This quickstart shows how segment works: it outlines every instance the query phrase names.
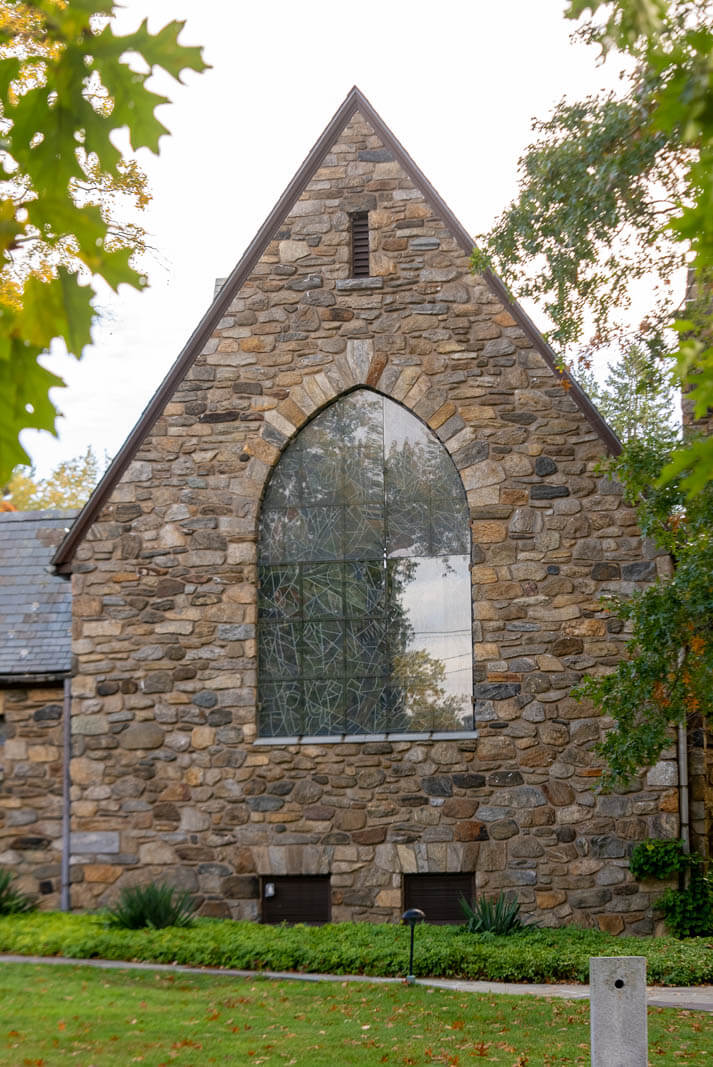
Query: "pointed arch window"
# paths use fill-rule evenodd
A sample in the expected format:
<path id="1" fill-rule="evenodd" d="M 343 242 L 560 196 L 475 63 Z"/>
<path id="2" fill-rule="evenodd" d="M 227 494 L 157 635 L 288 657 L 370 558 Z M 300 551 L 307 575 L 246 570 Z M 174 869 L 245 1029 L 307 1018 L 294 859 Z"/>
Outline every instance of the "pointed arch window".
<path id="1" fill-rule="evenodd" d="M 361 388 L 336 401 L 305 426 L 284 452 L 270 477 L 262 507 L 259 534 L 259 734 L 264 737 L 284 737 L 464 730 L 472 728 L 472 643 L 469 517 L 462 482 L 447 451 L 434 434 L 410 412 L 380 394 Z"/>

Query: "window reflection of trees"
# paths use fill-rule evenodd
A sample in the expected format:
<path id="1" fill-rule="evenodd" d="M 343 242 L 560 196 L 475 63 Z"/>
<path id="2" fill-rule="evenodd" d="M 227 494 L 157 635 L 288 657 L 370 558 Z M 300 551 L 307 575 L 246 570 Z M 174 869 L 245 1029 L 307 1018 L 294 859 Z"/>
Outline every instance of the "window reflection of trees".
<path id="1" fill-rule="evenodd" d="M 391 400 L 366 390 L 358 390 L 331 405 L 305 427 L 284 452 L 267 486 L 260 523 L 260 603 L 259 608 L 260 734 L 270 736 L 458 730 L 472 727 L 472 644 L 470 615 L 469 526 L 464 490 L 452 461 L 438 439 L 413 416 Z"/>

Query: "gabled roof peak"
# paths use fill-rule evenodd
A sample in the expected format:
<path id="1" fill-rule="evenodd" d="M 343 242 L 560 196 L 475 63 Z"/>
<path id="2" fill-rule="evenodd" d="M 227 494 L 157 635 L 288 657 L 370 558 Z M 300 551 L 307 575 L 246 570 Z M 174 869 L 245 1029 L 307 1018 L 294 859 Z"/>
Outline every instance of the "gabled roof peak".
<path id="1" fill-rule="evenodd" d="M 354 84 L 349 92 L 215 297 L 173 365 L 110 465 L 54 557 L 53 563 L 59 571 L 68 571 L 75 550 L 96 518 L 152 426 L 255 266 L 287 215 L 304 190 L 338 136 L 357 111 L 371 126 L 375 133 L 392 154 L 464 251 L 470 254 L 474 241 L 359 88 Z M 621 446 L 616 436 L 578 384 L 559 368 L 556 356 L 523 309 L 510 296 L 500 279 L 489 270 L 484 272 L 483 278 L 495 296 L 507 309 L 557 376 L 568 380 L 570 394 L 611 453 L 618 454 Z"/>

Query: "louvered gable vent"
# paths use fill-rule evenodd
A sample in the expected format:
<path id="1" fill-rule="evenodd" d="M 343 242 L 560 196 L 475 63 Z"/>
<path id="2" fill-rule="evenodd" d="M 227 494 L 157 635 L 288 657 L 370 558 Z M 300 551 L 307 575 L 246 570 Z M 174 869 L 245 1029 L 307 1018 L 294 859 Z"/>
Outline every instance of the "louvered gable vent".
<path id="1" fill-rule="evenodd" d="M 370 271 L 369 258 L 369 235 L 368 212 L 362 211 L 351 214 L 352 258 L 352 277 L 369 276 Z"/>

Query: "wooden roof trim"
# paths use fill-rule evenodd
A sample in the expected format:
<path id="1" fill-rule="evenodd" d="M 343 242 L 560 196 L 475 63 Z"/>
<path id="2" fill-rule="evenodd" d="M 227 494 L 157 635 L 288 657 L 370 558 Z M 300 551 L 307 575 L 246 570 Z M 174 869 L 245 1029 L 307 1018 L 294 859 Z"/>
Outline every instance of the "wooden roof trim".
<path id="1" fill-rule="evenodd" d="M 61 572 L 69 568 L 75 551 L 142 443 L 144 438 L 213 332 L 217 324 L 254 268 L 294 202 L 299 198 L 330 146 L 357 109 L 361 95 L 355 87 L 350 92 L 312 149 L 223 285 L 154 395 L 77 518 L 65 540 L 61 543 L 53 560 L 54 567 Z"/>
<path id="2" fill-rule="evenodd" d="M 351 90 L 317 141 L 216 296 L 100 481 L 51 561 L 59 573 L 69 573 L 73 555 L 154 423 L 257 263 L 294 203 L 302 193 L 331 146 L 356 111 L 360 112 L 388 148 L 467 254 L 473 250 L 473 240 L 445 202 L 356 85 Z M 494 295 L 504 304 L 556 375 L 569 381 L 569 392 L 589 422 L 614 455 L 622 450 L 619 440 L 588 397 L 573 379 L 559 368 L 555 354 L 520 305 L 511 298 L 501 280 L 489 270 L 483 276 Z"/>
<path id="3" fill-rule="evenodd" d="M 622 444 L 615 432 L 576 380 L 566 370 L 562 370 L 555 352 L 543 337 L 531 319 L 518 302 L 511 297 L 501 279 L 488 269 L 483 275 L 491 289 L 529 338 L 559 379 L 565 383 L 565 387 L 592 427 L 600 436 L 613 456 L 619 455 L 622 449 Z"/>
<path id="4" fill-rule="evenodd" d="M 497 299 L 503 304 L 537 349 L 558 378 L 569 383 L 568 391 L 592 426 L 601 437 L 612 454 L 617 455 L 621 450 L 621 444 L 615 433 L 577 382 L 565 371 L 561 370 L 556 355 L 522 307 L 511 297 L 502 281 L 492 271 L 486 270 L 482 276 Z M 365 98 L 360 94 L 360 103 L 358 109 L 371 124 L 386 146 L 390 148 L 402 166 L 466 253 L 470 255 L 474 246 L 473 239 L 398 140 Z"/>

